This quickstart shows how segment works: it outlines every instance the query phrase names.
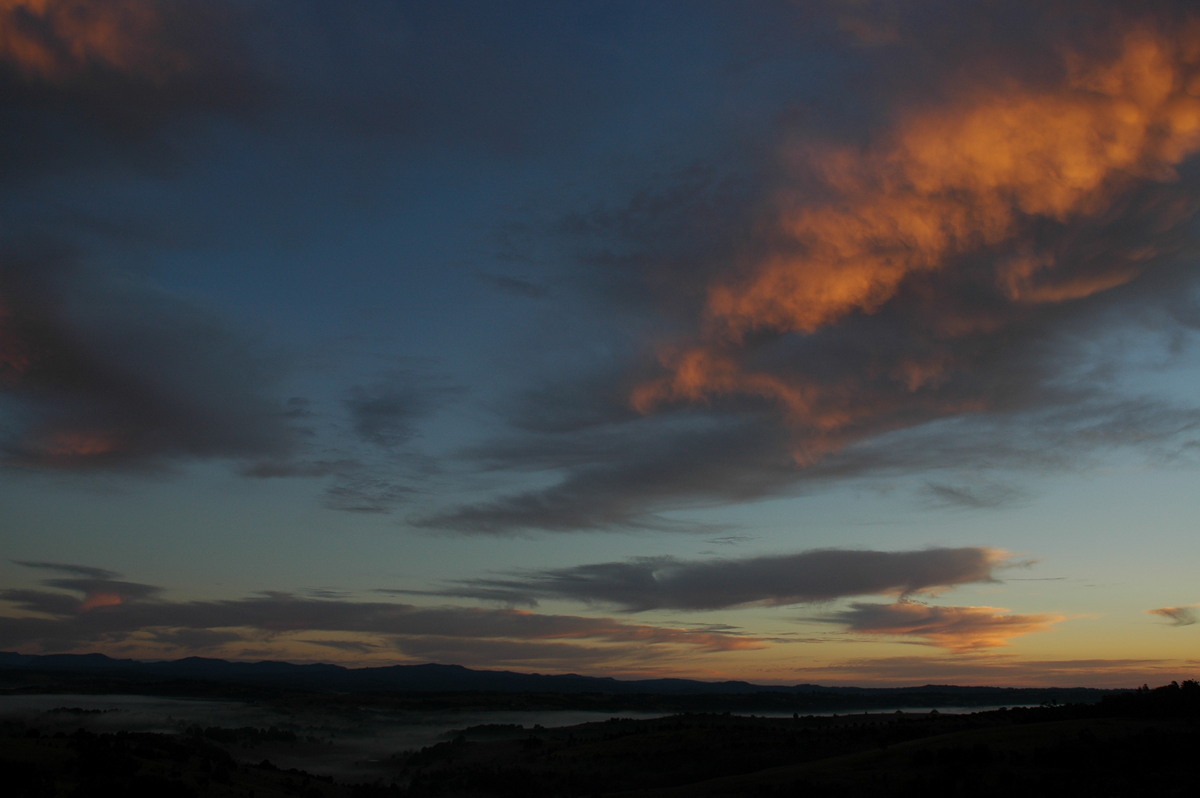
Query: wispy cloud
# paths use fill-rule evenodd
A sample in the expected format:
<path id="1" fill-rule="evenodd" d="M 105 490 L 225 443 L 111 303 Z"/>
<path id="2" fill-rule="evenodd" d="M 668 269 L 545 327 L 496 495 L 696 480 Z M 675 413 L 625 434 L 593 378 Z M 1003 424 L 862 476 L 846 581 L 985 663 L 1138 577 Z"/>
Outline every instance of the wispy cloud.
<path id="1" fill-rule="evenodd" d="M 1107 399 L 1073 390 L 1058 396 L 1056 388 L 1041 396 L 1039 402 L 1003 413 L 950 418 L 871 436 L 801 469 L 791 459 L 788 439 L 773 419 L 760 413 L 730 413 L 700 409 L 628 421 L 597 413 L 597 420 L 579 428 L 527 433 L 474 448 L 467 454 L 481 469 L 561 473 L 558 483 L 453 507 L 412 520 L 418 525 L 468 534 L 521 534 L 532 530 L 558 532 L 634 528 L 711 533 L 710 529 L 665 520 L 660 512 L 748 501 L 779 495 L 801 495 L 840 482 L 870 479 L 906 479 L 917 473 L 925 475 L 917 496 L 927 502 L 930 475 L 1008 469 L 1014 473 L 1086 468 L 1095 464 L 1095 450 L 1133 446 L 1154 459 L 1176 457 L 1186 451 L 1200 426 L 1200 410 L 1168 405 L 1148 399 Z M 935 494 L 937 505 L 978 509 L 1018 498 L 1022 494 L 995 481 L 974 482 Z"/>
<path id="2" fill-rule="evenodd" d="M 84 578 L 97 579 L 111 579 L 119 576 L 116 572 L 91 566 L 43 561 L 32 561 L 12 560 L 16 564 L 30 568 L 53 571 Z"/>
<path id="3" fill-rule="evenodd" d="M 1198 622 L 1196 609 L 1200 608 L 1200 604 L 1187 605 L 1158 608 L 1147 610 L 1147 613 L 1166 618 L 1172 626 L 1189 626 Z"/>
<path id="4" fill-rule="evenodd" d="M 987 509 L 1007 505 L 1022 495 L 1020 491 L 1012 487 L 992 482 L 976 482 L 957 484 L 929 481 L 923 490 L 933 503 L 945 506 L 956 506 L 972 509 Z"/>
<path id="5" fill-rule="evenodd" d="M 960 584 L 995 581 L 991 571 L 1006 561 L 1007 553 L 994 549 L 966 547 L 897 552 L 826 549 L 783 555 L 689 561 L 666 557 L 582 565 L 567 568 L 523 573 L 510 578 L 464 580 L 449 586 L 437 595 L 459 596 L 535 606 L 539 599 L 565 599 L 616 606 L 632 613 L 660 608 L 698 610 L 764 605 L 781 605 L 828 601 L 841 597 L 880 594 L 908 595 L 939 590 Z"/>
<path id="6" fill-rule="evenodd" d="M 69 576 L 42 580 L 44 585 L 78 593 L 82 596 L 75 608 L 76 612 L 85 612 L 102 607 L 110 607 L 148 598 L 161 592 L 156 586 L 118 580 L 119 574 L 94 567 L 46 562 L 13 561 L 17 564 L 32 568 L 60 572 Z M 5 595 L 24 609 L 53 615 L 62 613 L 64 607 L 62 594 L 49 594 L 38 591 L 8 591 Z"/>
<path id="7" fill-rule="evenodd" d="M 1189 672 L 1189 662 L 1173 659 L 1135 658 L 1042 660 L 987 649 L 983 650 L 953 650 L 940 655 L 893 657 L 875 657 L 867 659 L 837 660 L 822 666 L 801 665 L 787 671 L 786 678 L 795 681 L 858 685 L 971 684 L 999 686 L 1088 686 L 1129 689 L 1144 683 L 1154 684 L 1179 678 L 1181 673 Z"/>
<path id="8" fill-rule="evenodd" d="M 362 441 L 385 449 L 408 443 L 416 433 L 415 422 L 430 413 L 449 398 L 462 392 L 460 388 L 439 383 L 431 377 L 411 368 L 391 374 L 373 384 L 353 386 L 342 403 L 349 414 L 353 435 Z"/>
<path id="9" fill-rule="evenodd" d="M 485 652 L 491 648 L 506 650 L 506 663 L 519 664 L 525 650 L 527 662 L 547 662 L 548 652 L 556 652 L 558 666 L 601 659 L 615 663 L 638 652 L 656 651 L 665 657 L 758 649 L 767 644 L 758 638 L 730 631 L 637 624 L 610 618 L 543 614 L 517 610 L 454 606 L 419 606 L 410 604 L 310 598 L 277 591 L 224 601 L 172 601 L 162 598 L 159 587 L 108 579 L 78 578 L 43 580 L 43 586 L 55 589 L 0 590 L 0 598 L 26 613 L 19 617 L 0 617 L 0 646 L 11 649 L 69 650 L 112 649 L 117 646 L 164 646 L 236 649 L 236 645 L 271 643 L 285 658 L 295 647 L 310 644 L 356 652 L 391 650 L 419 658 L 433 651 L 473 652 L 459 664 L 489 664 Z M 111 594 L 120 600 L 102 600 Z"/>
<path id="10" fill-rule="evenodd" d="M 906 599 L 892 604 L 854 603 L 847 609 L 823 618 L 814 618 L 844 625 L 853 632 L 923 639 L 929 643 L 947 649 L 969 651 L 1006 645 L 1010 638 L 1026 634 L 1046 631 L 1054 624 L 1063 620 L 1062 616 L 1045 614 L 1027 615 L 1010 614 L 1008 610 L 983 606 L 934 606 Z"/>

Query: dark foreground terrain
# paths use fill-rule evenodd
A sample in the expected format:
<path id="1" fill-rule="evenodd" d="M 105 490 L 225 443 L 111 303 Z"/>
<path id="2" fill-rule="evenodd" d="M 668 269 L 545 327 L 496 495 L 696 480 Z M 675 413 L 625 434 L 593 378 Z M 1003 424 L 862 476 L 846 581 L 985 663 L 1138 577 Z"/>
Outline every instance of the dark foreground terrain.
<path id="1" fill-rule="evenodd" d="M 358 763 L 355 781 L 278 766 L 272 762 L 315 762 L 333 742 L 279 728 L 191 726 L 178 733 L 100 732 L 87 728 L 97 710 L 62 705 L 33 719 L 0 721 L 0 767 L 4 772 L 3 794 L 14 796 L 242 796 L 248 798 L 342 796 L 506 796 L 536 798 L 540 796 L 929 796 L 1194 796 L 1194 756 L 1200 748 L 1200 683 L 1186 682 L 1107 695 L 1096 703 L 1014 708 L 963 714 L 923 712 L 771 717 L 715 712 L 688 712 L 651 719 L 617 719 L 556 728 L 489 723 L 461 729 L 437 744 Z"/>

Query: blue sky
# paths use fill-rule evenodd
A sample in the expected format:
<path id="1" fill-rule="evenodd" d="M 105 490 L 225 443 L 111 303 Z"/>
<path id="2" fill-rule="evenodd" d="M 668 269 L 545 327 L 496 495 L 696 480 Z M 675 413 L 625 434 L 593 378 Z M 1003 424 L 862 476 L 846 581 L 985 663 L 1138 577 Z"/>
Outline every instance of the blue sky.
<path id="1" fill-rule="evenodd" d="M 469 3 L 6 0 L 0 3 L 0 174 L 0 648 L 30 653 L 85 650 L 145 659 L 194 655 L 374 664 L 435 661 L 520 670 L 836 683 L 1141 684 L 1195 671 L 1196 357 L 1195 215 L 1200 197 L 1200 20 L 1186 3 L 706 2 Z"/>

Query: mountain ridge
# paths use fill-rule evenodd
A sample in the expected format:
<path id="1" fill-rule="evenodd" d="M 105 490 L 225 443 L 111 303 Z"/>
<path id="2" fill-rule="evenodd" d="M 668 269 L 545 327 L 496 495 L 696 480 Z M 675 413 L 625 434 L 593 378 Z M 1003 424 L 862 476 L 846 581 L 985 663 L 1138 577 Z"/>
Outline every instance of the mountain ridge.
<path id="1" fill-rule="evenodd" d="M 432 693 L 439 692 L 534 693 L 578 694 L 739 695 L 758 693 L 810 694 L 817 693 L 887 697 L 912 697 L 953 696 L 975 700 L 987 698 L 998 704 L 1031 703 L 1022 699 L 1050 693 L 1060 696 L 1053 700 L 1091 703 L 1103 695 L 1122 691 L 1077 687 L 1010 687 L 935 685 L 892 687 L 825 686 L 813 684 L 761 685 L 735 679 L 715 682 L 678 678 L 624 680 L 608 676 L 526 673 L 498 670 L 477 670 L 454 664 L 426 663 L 353 668 L 329 663 L 300 664 L 271 660 L 245 662 L 193 656 L 175 660 L 148 661 L 112 658 L 99 653 L 38 655 L 0 651 L 0 672 L 8 672 L 10 681 L 15 674 L 69 674 L 125 678 L 139 683 L 181 679 L 339 693 L 392 692 Z"/>

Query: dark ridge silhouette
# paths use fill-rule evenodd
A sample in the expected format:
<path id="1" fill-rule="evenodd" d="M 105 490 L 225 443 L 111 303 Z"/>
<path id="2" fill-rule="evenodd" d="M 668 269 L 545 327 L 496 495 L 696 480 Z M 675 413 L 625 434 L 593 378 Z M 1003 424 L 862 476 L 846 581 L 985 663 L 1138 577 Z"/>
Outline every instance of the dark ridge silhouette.
<path id="1" fill-rule="evenodd" d="M 42 656 L 0 652 L 0 683 L 10 691 L 41 692 L 80 690 L 99 692 L 134 689 L 159 694 L 177 694 L 200 690 L 199 684 L 207 684 L 327 693 L 482 694 L 519 694 L 527 696 L 599 696 L 656 696 L 662 709 L 664 699 L 673 698 L 678 709 L 723 708 L 765 709 L 819 710 L 951 706 L 989 706 L 1055 703 L 1092 703 L 1115 691 L 1086 688 L 1010 688 L 971 686 L 931 685 L 897 688 L 830 687 L 808 684 L 787 686 L 754 684 L 742 681 L 709 682 L 676 678 L 629 680 L 573 674 L 551 675 L 468 669 L 462 666 L 435 664 L 350 668 L 329 664 L 296 664 L 272 661 L 248 663 L 196 657 L 160 662 L 113 659 L 99 654 Z M 533 704 L 546 701 L 531 697 Z"/>

